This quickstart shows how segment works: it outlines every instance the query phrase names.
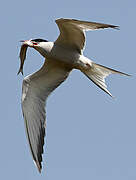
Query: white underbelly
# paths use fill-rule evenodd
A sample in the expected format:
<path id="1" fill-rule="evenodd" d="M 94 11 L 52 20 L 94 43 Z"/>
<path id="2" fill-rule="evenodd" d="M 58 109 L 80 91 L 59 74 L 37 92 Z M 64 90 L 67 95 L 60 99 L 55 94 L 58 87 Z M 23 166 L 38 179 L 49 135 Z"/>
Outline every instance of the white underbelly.
<path id="1" fill-rule="evenodd" d="M 73 50 L 65 48 L 63 48 L 59 46 L 54 46 L 50 52 L 49 55 L 51 57 L 54 59 L 56 59 L 67 63 L 74 64 L 79 58 L 80 54 Z"/>
<path id="2" fill-rule="evenodd" d="M 86 67 L 86 65 L 90 64 L 91 66 L 91 61 L 87 58 L 80 54 L 75 50 L 68 48 L 62 47 L 51 42 L 47 42 L 49 43 L 46 43 L 43 49 L 37 49 L 43 57 L 44 56 L 46 59 L 57 60 L 67 64 L 72 65 L 70 66 L 74 68 L 81 69 L 82 67 Z"/>

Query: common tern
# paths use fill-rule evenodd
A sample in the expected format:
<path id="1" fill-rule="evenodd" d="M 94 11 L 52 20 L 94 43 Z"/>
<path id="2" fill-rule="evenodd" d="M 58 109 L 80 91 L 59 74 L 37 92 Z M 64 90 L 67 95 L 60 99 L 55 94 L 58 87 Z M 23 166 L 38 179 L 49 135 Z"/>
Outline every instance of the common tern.
<path id="1" fill-rule="evenodd" d="M 108 28 L 118 29 L 120 27 L 114 25 L 92 22 L 83 21 L 72 19 L 64 19 L 62 18 L 55 21 L 59 28 L 60 32 L 59 36 L 55 42 L 48 42 L 47 40 L 39 39 L 32 39 L 23 41 L 20 52 L 20 68 L 18 74 L 21 72 L 23 75 L 23 67 L 26 56 L 27 48 L 30 47 L 36 50 L 46 59 L 41 69 L 34 73 L 24 78 L 23 82 L 22 93 L 22 110 L 25 123 L 26 131 L 27 136 L 29 144 L 33 159 L 40 173 L 42 166 L 42 158 L 44 141 L 46 122 L 46 117 L 45 106 L 47 99 L 51 92 L 57 88 L 60 84 L 66 80 L 70 73 L 74 69 L 78 69 L 83 73 L 93 82 L 104 91 L 111 96 L 113 95 L 108 91 L 106 86 L 105 79 L 108 75 L 112 74 L 129 75 L 125 73 L 117 71 L 113 69 L 97 64 L 83 55 L 83 51 L 85 46 L 85 30 L 95 30 L 99 29 Z"/>

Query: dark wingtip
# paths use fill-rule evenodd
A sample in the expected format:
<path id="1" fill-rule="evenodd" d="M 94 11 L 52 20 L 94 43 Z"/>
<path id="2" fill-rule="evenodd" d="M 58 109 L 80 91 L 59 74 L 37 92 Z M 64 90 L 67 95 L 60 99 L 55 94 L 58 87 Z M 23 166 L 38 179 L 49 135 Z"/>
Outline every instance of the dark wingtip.
<path id="1" fill-rule="evenodd" d="M 120 30 L 120 27 L 118 26 L 114 26 L 114 29 L 119 30 Z"/>
<path id="2" fill-rule="evenodd" d="M 39 161 L 34 161 L 38 169 L 39 173 L 41 173 L 41 169 L 42 169 L 41 163 L 37 162 Z"/>
<path id="3" fill-rule="evenodd" d="M 132 77 L 132 75 L 124 73 L 124 75 L 129 76 L 127 77 Z"/>
<path id="4" fill-rule="evenodd" d="M 120 30 L 120 27 L 118 26 L 113 25 L 109 25 L 109 27 L 117 30 Z"/>

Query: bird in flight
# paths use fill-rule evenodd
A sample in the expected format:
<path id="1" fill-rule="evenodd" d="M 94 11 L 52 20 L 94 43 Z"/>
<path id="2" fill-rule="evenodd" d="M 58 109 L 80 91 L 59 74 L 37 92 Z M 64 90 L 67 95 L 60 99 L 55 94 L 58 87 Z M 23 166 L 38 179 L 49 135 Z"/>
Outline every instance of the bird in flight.
<path id="1" fill-rule="evenodd" d="M 106 86 L 105 79 L 108 75 L 112 74 L 129 75 L 125 73 L 117 71 L 107 67 L 97 64 L 88 58 L 83 55 L 83 51 L 85 46 L 85 31 L 90 30 L 94 30 L 108 28 L 118 29 L 119 27 L 113 25 L 93 22 L 83 21 L 72 19 L 64 19 L 62 18 L 55 21 L 60 31 L 60 34 L 55 42 L 48 42 L 47 40 L 39 39 L 33 39 L 22 41 L 22 44 L 20 52 L 20 68 L 18 74 L 21 72 L 23 75 L 23 67 L 26 56 L 27 48 L 30 47 L 36 50 L 46 59 L 41 69 L 34 73 L 25 77 L 23 81 L 22 94 L 22 110 L 25 123 L 26 131 L 27 136 L 29 144 L 33 159 L 40 173 L 41 172 L 42 164 L 42 158 L 44 141 L 46 122 L 46 116 L 45 107 L 47 99 L 51 92 L 57 88 L 60 84 L 66 80 L 70 73 L 74 69 L 78 69 L 84 74 L 94 83 L 104 91 L 111 96 L 113 95 L 108 91 Z"/>

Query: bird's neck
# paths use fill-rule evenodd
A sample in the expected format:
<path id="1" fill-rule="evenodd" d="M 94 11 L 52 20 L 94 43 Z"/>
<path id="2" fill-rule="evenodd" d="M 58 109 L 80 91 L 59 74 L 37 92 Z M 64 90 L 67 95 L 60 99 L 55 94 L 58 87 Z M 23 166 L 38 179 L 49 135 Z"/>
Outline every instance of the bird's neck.
<path id="1" fill-rule="evenodd" d="M 42 56 L 46 58 L 50 53 L 53 47 L 54 43 L 52 42 L 43 42 L 39 43 L 39 46 L 35 46 L 34 49 L 36 49 Z"/>

